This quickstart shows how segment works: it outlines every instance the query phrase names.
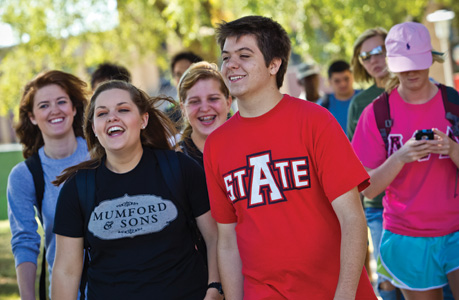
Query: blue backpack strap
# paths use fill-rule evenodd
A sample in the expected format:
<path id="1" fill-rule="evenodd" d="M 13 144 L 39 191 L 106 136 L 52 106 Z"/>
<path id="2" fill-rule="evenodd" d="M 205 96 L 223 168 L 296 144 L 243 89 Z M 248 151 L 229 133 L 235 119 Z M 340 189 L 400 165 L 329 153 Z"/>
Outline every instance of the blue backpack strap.
<path id="1" fill-rule="evenodd" d="M 89 264 L 89 253 L 90 247 L 86 237 L 87 233 L 86 230 L 87 230 L 91 214 L 95 206 L 95 181 L 96 169 L 81 169 L 76 173 L 75 177 L 80 207 L 82 213 L 84 218 L 84 251 L 85 253 L 83 269 L 80 282 L 80 300 L 84 300 L 87 280 L 87 272 Z"/>
<path id="2" fill-rule="evenodd" d="M 389 152 L 389 146 L 388 137 L 390 133 L 391 129 L 393 125 L 393 121 L 391 118 L 390 113 L 389 96 L 387 92 L 383 92 L 381 95 L 376 98 L 373 102 L 373 107 L 375 118 L 377 125 L 379 131 L 384 142 L 387 156 Z"/>
<path id="3" fill-rule="evenodd" d="M 37 204 L 37 210 L 40 221 L 43 225 L 42 209 L 42 205 L 44 194 L 44 188 L 45 184 L 43 170 L 40 158 L 38 152 L 35 152 L 34 154 L 25 160 L 26 165 L 31 173 L 33 177 L 33 179 Z M 39 282 L 39 300 L 46 300 L 46 252 L 46 248 L 44 244 L 43 249 L 43 253 L 41 270 Z"/>

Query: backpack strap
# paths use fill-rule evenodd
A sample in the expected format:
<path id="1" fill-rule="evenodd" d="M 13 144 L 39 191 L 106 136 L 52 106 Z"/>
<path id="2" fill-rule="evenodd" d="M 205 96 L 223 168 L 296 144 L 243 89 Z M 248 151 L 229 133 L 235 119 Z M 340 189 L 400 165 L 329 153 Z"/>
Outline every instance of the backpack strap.
<path id="1" fill-rule="evenodd" d="M 33 177 L 34 184 L 37 204 L 37 209 L 39 216 L 40 220 L 43 225 L 42 214 L 42 204 L 44 193 L 44 188 L 45 184 L 43 170 L 40 158 L 38 152 L 35 152 L 34 154 L 25 160 L 27 166 Z"/>
<path id="2" fill-rule="evenodd" d="M 161 171 L 167 186 L 172 195 L 177 201 L 179 205 L 184 211 L 186 215 L 187 219 L 192 217 L 189 213 L 191 210 L 188 201 L 185 201 L 186 197 L 180 166 L 176 152 L 168 150 L 154 149 L 154 152 L 158 161 Z"/>
<path id="3" fill-rule="evenodd" d="M 83 215 L 84 219 L 84 250 L 85 254 L 83 268 L 80 283 L 80 300 L 84 300 L 87 281 L 87 272 L 89 264 L 90 257 L 89 256 L 90 247 L 86 237 L 88 225 L 92 211 L 95 206 L 95 181 L 96 169 L 81 169 L 76 173 L 75 177 L 79 201 L 81 211 Z"/>
<path id="4" fill-rule="evenodd" d="M 389 146 L 388 137 L 390 133 L 391 129 L 393 125 L 393 121 L 390 116 L 389 96 L 387 92 L 383 92 L 381 95 L 376 98 L 373 102 L 373 108 L 378 129 L 384 142 L 387 155 L 389 152 Z"/>
<path id="5" fill-rule="evenodd" d="M 40 158 L 38 152 L 35 152 L 34 154 L 25 160 L 26 165 L 33 176 L 33 180 L 35 189 L 35 193 L 37 204 L 36 209 L 37 207 L 38 216 L 43 226 L 42 208 L 42 204 L 44 195 L 44 189 L 45 183 L 44 178 L 44 174 Z M 43 253 L 41 269 L 40 277 L 39 282 L 39 300 L 46 300 L 46 262 L 46 248 L 43 244 Z"/>
<path id="6" fill-rule="evenodd" d="M 458 91 L 451 87 L 446 86 L 442 84 L 438 84 L 441 91 L 445 112 L 445 117 L 451 124 L 452 131 L 454 136 L 459 137 L 459 96 Z M 457 189 L 459 177 L 459 168 L 457 168 L 456 173 L 456 177 L 454 193 L 454 198 L 458 197 Z"/>
<path id="7" fill-rule="evenodd" d="M 192 236 L 193 241 L 195 244 L 199 253 L 203 256 L 204 261 L 207 262 L 207 251 L 205 242 L 200 232 L 195 219 L 192 214 L 191 206 L 187 200 L 187 195 L 185 191 L 183 179 L 177 153 L 174 151 L 168 150 L 154 149 L 154 152 L 157 159 L 164 179 L 168 188 L 180 209 L 184 211 Z"/>
<path id="8" fill-rule="evenodd" d="M 459 94 L 454 88 L 446 86 L 440 83 L 438 86 L 440 88 L 446 115 L 445 114 L 445 118 L 452 124 L 453 135 L 459 137 Z"/>
<path id="9" fill-rule="evenodd" d="M 330 94 L 325 94 L 322 99 L 322 100 L 320 104 L 321 106 L 327 109 L 329 108 L 330 100 L 329 101 Z"/>

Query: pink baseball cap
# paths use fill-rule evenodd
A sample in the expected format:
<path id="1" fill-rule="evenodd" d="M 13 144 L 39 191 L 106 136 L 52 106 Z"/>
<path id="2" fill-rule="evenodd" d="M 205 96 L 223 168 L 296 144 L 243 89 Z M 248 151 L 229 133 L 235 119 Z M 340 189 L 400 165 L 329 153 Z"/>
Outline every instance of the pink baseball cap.
<path id="1" fill-rule="evenodd" d="M 393 26 L 390 30 L 386 38 L 385 42 L 387 61 L 388 67 L 390 71 L 395 73 L 418 70 L 424 70 L 429 68 L 432 64 L 432 49 L 430 35 L 428 30 L 423 24 L 412 22 L 406 22 Z"/>

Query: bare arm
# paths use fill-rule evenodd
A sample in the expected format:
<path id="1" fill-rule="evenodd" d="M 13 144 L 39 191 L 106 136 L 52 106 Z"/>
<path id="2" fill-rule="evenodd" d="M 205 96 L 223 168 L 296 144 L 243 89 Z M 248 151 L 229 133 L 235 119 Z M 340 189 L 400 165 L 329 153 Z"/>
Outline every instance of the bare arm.
<path id="1" fill-rule="evenodd" d="M 37 266 L 31 262 L 24 262 L 19 265 L 16 269 L 18 284 L 21 300 L 35 300 L 35 282 Z"/>
<path id="2" fill-rule="evenodd" d="M 52 285 L 52 299 L 60 299 L 65 300 L 69 299 L 76 300 L 78 296 L 78 291 L 83 265 L 83 258 L 84 238 L 74 238 L 56 235 L 56 254 L 53 268 Z"/>
<path id="3" fill-rule="evenodd" d="M 353 189 L 338 197 L 332 202 L 332 206 L 338 218 L 341 228 L 340 269 L 339 279 L 334 299 L 355 299 L 356 291 L 363 268 L 367 244 L 367 231 L 365 217 L 360 203 L 359 194 L 357 188 Z"/>
<path id="4" fill-rule="evenodd" d="M 215 220 L 212 218 L 210 210 L 204 214 L 196 218 L 197 225 L 204 239 L 206 244 L 207 254 L 208 272 L 209 276 L 208 279 L 208 283 L 215 282 L 220 282 L 220 278 L 218 270 L 217 261 L 217 239 L 218 235 L 217 230 L 217 226 Z M 217 289 L 212 288 L 207 290 L 207 293 L 205 299 L 223 299 L 223 296 L 219 294 Z"/>
<path id="5" fill-rule="evenodd" d="M 432 152 L 428 141 L 423 140 L 421 141 L 417 141 L 413 138 L 411 138 L 398 150 L 390 156 L 378 167 L 374 169 L 366 168 L 366 169 L 370 176 L 371 185 L 361 193 L 365 196 L 371 199 L 383 192 L 390 184 L 400 172 L 405 164 L 408 163 L 413 162 L 427 155 Z"/>
<path id="6" fill-rule="evenodd" d="M 235 227 L 236 227 L 236 223 L 228 224 L 223 224 L 217 223 L 218 231 L 218 241 L 217 246 L 218 264 L 222 280 L 223 288 L 225 295 L 225 299 L 230 300 L 243 300 L 243 283 L 244 279 L 242 273 L 242 264 L 239 253 L 237 242 Z"/>

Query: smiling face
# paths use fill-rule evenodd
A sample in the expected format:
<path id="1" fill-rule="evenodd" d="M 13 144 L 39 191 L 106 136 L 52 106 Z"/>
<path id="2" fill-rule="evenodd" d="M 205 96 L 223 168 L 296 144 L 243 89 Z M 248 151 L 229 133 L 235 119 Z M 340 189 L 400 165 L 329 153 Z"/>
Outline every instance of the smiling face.
<path id="1" fill-rule="evenodd" d="M 107 156 L 121 151 L 132 154 L 136 151 L 142 151 L 140 132 L 148 123 L 148 113 L 140 114 L 139 109 L 132 100 L 129 91 L 114 88 L 104 91 L 99 94 L 95 101 L 95 108 L 93 122 L 93 130 L 100 143 L 105 149 Z"/>
<path id="2" fill-rule="evenodd" d="M 371 55 L 368 59 L 361 62 L 362 65 L 371 77 L 381 79 L 387 76 L 388 72 L 385 57 L 385 50 L 383 53 L 376 55 Z M 383 38 L 379 35 L 370 38 L 364 41 L 361 46 L 360 53 L 368 53 L 372 50 L 379 46 L 384 47 L 384 42 Z"/>
<path id="3" fill-rule="evenodd" d="M 38 126 L 45 142 L 50 139 L 62 138 L 74 134 L 72 125 L 76 111 L 68 95 L 59 85 L 51 84 L 38 89 L 33 100 L 33 107 L 32 111 L 29 115 L 30 120 L 33 124 Z"/>
<path id="4" fill-rule="evenodd" d="M 238 38 L 236 37 L 228 37 L 224 44 L 222 52 L 222 63 L 221 70 L 223 78 L 232 95 L 243 101 L 249 99 L 262 93 L 265 89 L 273 87 L 277 90 L 276 80 L 275 76 L 280 66 L 280 59 L 274 59 L 267 68 L 263 55 L 258 47 L 255 37 L 251 35 L 244 35 Z"/>
<path id="5" fill-rule="evenodd" d="M 215 79 L 210 78 L 198 80 L 187 92 L 187 95 L 184 103 L 181 103 L 181 107 L 193 130 L 192 137 L 196 137 L 205 140 L 207 136 L 226 121 L 231 105 L 231 97 L 226 98 L 221 90 L 220 82 Z"/>

